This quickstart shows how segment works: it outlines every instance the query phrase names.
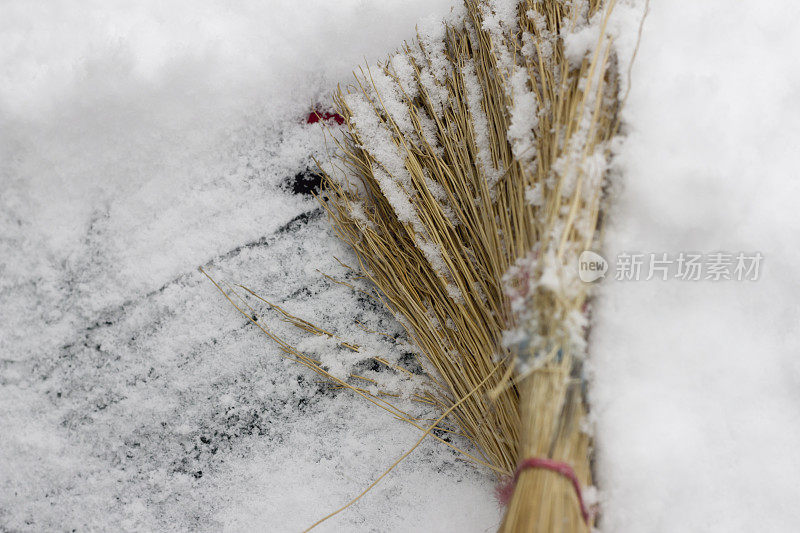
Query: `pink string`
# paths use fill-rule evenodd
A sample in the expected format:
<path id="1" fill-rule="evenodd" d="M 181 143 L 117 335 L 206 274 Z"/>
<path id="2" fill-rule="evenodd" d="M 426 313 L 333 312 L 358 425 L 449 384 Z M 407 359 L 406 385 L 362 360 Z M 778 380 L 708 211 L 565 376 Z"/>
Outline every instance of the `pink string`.
<path id="1" fill-rule="evenodd" d="M 512 479 L 510 479 L 508 483 L 498 486 L 497 493 L 498 498 L 503 504 L 507 504 L 510 500 L 519 477 L 523 471 L 529 468 L 539 468 L 549 470 L 557 473 L 567 478 L 571 481 L 577 497 L 583 519 L 588 525 L 590 518 L 590 513 L 585 504 L 582 494 L 580 483 L 572 467 L 568 463 L 545 458 L 538 458 L 534 457 L 523 460 L 518 466 Z"/>

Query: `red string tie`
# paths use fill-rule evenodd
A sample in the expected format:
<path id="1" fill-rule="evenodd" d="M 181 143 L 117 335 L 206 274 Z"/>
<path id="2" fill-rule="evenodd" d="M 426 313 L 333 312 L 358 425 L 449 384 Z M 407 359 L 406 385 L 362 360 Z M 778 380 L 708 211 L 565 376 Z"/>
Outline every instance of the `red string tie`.
<path id="1" fill-rule="evenodd" d="M 500 501 L 507 504 L 510 499 L 519 477 L 524 470 L 531 468 L 536 468 L 549 470 L 557 473 L 569 479 L 575 491 L 578 501 L 583 519 L 588 525 L 591 515 L 583 498 L 582 490 L 578 479 L 572 467 L 567 463 L 546 458 L 539 458 L 535 457 L 526 459 L 519 463 L 513 477 L 507 485 L 498 488 L 498 497 Z"/>

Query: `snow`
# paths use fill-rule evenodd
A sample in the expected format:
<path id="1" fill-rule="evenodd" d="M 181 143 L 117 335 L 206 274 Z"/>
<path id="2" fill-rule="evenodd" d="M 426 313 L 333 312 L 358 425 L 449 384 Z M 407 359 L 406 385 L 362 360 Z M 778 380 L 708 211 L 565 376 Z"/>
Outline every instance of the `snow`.
<path id="1" fill-rule="evenodd" d="M 464 83 L 466 101 L 471 119 L 471 124 L 474 132 L 476 152 L 476 158 L 479 163 L 478 169 L 483 175 L 487 182 L 488 189 L 493 193 L 495 186 L 501 177 L 501 173 L 494 165 L 490 148 L 490 140 L 488 119 L 484 107 L 483 95 L 477 76 L 473 59 L 465 60 L 463 66 L 460 70 Z M 470 28 L 474 33 L 474 28 Z"/>
<path id="2" fill-rule="evenodd" d="M 509 110 L 510 116 L 510 124 L 508 130 L 508 138 L 511 143 L 515 157 L 526 164 L 525 168 L 531 168 L 532 162 L 536 154 L 535 132 L 538 128 L 538 112 L 537 100 L 532 90 L 528 88 L 530 75 L 525 68 L 517 66 L 510 78 L 510 90 L 513 97 L 513 104 Z"/>
<path id="3" fill-rule="evenodd" d="M 51 2 L 42 7 L 26 2 L 4 2 L 0 23 L 0 351 L 0 530 L 18 531 L 85 530 L 247 530 L 298 531 L 352 499 L 418 440 L 420 432 L 350 393 L 319 383 L 315 373 L 283 358 L 276 345 L 232 308 L 197 269 L 201 265 L 217 279 L 241 283 L 292 312 L 364 346 L 336 371 L 379 377 L 389 389 L 408 388 L 408 378 L 369 362 L 374 353 L 396 364 L 409 350 L 401 343 L 362 331 L 357 324 L 395 337 L 401 328 L 390 316 L 350 289 L 327 280 L 320 272 L 359 284 L 333 257 L 348 261 L 349 251 L 334 237 L 312 198 L 290 193 L 292 179 L 326 151 L 321 127 L 303 123 L 313 105 L 327 102 L 337 83 L 349 83 L 353 66 L 385 57 L 413 34 L 417 19 L 449 11 L 449 1 L 375 2 L 230 2 L 205 0 L 200 2 Z M 320 531 L 492 529 L 499 518 L 490 476 L 470 466 L 449 448 L 428 438 L 380 487 Z M 301 333 L 251 298 L 262 324 L 289 341 L 312 348 L 325 339 Z M 440 510 L 458 505 L 463 511 L 449 517 Z"/>
<path id="4" fill-rule="evenodd" d="M 795 2 L 679 1 L 653 2 L 632 74 L 632 88 L 624 113 L 628 135 L 618 154 L 619 192 L 610 215 L 604 256 L 609 260 L 621 252 L 760 252 L 765 256 L 759 281 L 604 281 L 594 306 L 590 349 L 593 370 L 592 407 L 597 423 L 597 462 L 604 512 L 603 531 L 771 531 L 794 532 L 800 519 L 796 488 L 800 470 L 800 367 L 798 249 L 800 189 L 796 175 L 800 162 L 800 61 L 794 52 L 800 44 L 796 26 L 800 10 Z M 641 2 L 633 8 L 621 6 L 619 26 L 631 28 L 644 7 Z M 635 32 L 628 32 L 622 47 L 629 57 Z"/>
<path id="5" fill-rule="evenodd" d="M 414 350 L 393 339 L 401 330 L 393 318 L 358 293 L 324 278 L 321 272 L 363 287 L 337 260 L 349 258 L 310 197 L 290 194 L 288 184 L 326 150 L 322 131 L 302 119 L 360 64 L 372 65 L 412 38 L 418 20 L 429 57 L 437 45 L 435 20 L 450 12 L 451 1 L 236 2 L 218 0 L 118 3 L 59 0 L 42 4 L 5 1 L 0 28 L 0 417 L 0 530 L 159 530 L 296 531 L 348 502 L 418 440 L 419 432 L 350 393 L 319 383 L 316 374 L 282 358 L 277 346 L 231 307 L 196 268 L 201 265 L 217 279 L 241 283 L 296 314 L 363 346 L 357 354 L 296 330 L 250 298 L 261 325 L 317 354 L 339 376 L 356 370 L 399 391 L 417 382 L 369 361 L 376 352 L 394 365 Z M 603 255 L 612 261 L 620 252 L 761 252 L 765 258 L 759 281 L 616 281 L 607 275 L 593 304 L 589 355 L 603 531 L 793 531 L 800 518 L 796 500 L 800 463 L 800 380 L 797 234 L 800 63 L 796 27 L 800 8 L 786 0 L 768 3 L 678 0 L 652 4 L 623 115 L 626 138 L 615 150 L 613 196 Z M 428 439 L 360 502 L 321 527 L 319 531 L 493 531 L 500 517 L 490 477 L 441 443 Z M 624 72 L 633 52 L 643 2 L 619 2 L 611 22 Z M 434 61 L 423 72 L 426 90 L 441 97 L 448 66 Z M 511 15 L 505 0 L 487 23 L 499 39 Z M 570 54 L 578 55 L 592 39 L 582 28 L 571 39 Z M 408 64 L 390 63 L 402 86 L 408 84 Z M 364 333 L 356 322 L 392 337 Z"/>

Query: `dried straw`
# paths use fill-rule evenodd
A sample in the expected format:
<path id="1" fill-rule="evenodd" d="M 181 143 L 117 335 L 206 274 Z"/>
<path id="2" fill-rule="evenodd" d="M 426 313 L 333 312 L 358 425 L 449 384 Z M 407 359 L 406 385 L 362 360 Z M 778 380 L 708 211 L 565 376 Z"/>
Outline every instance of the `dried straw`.
<path id="1" fill-rule="evenodd" d="M 586 303 L 590 287 L 577 279 L 575 269 L 580 251 L 597 247 L 603 183 L 610 142 L 617 128 L 618 89 L 611 44 L 604 29 L 614 0 L 601 8 L 599 1 L 523 0 L 508 17 L 496 3 L 465 0 L 465 11 L 451 18 L 441 39 L 423 35 L 387 63 L 357 73 L 355 83 L 336 94 L 336 109 L 346 120 L 346 133 L 334 138 L 339 148 L 333 163 L 323 168 L 325 194 L 320 198 L 338 235 L 354 249 L 363 271 L 423 354 L 420 361 L 436 388 L 436 401 L 453 424 L 474 443 L 482 461 L 500 475 L 512 475 L 520 459 L 531 457 L 551 458 L 571 464 L 584 488 L 591 485 L 591 437 L 586 433 L 582 364 L 585 349 Z M 500 531 L 589 531 L 568 478 L 549 470 L 530 469 L 521 473 Z M 590 26 L 598 29 L 596 42 L 583 53 L 565 52 L 565 36 Z"/>
<path id="2" fill-rule="evenodd" d="M 245 298 L 229 285 L 226 290 L 204 272 L 234 307 L 278 344 L 285 357 L 306 366 L 338 388 L 345 388 L 422 431 L 419 442 L 354 500 L 312 525 L 310 529 L 356 502 L 429 435 L 503 478 L 511 476 L 524 458 L 552 459 L 570 465 L 583 488 L 591 485 L 591 437 L 587 432 L 583 364 L 586 347 L 586 305 L 590 286 L 579 281 L 575 270 L 580 252 L 598 247 L 604 178 L 619 105 L 616 65 L 605 27 L 615 0 L 601 6 L 600 0 L 465 0 L 462 12 L 452 15 L 440 36 L 425 34 L 376 70 L 361 69 L 353 85 L 338 91 L 334 103 L 347 122 L 331 164 L 323 168 L 324 195 L 319 197 L 338 235 L 353 248 L 365 277 L 379 290 L 378 299 L 397 316 L 421 354 L 419 360 L 434 388 L 411 399 L 439 408 L 441 416 L 428 426 L 387 399 L 398 395 L 376 388 L 374 379 L 354 374 L 343 380 L 265 327 Z M 540 468 L 521 471 L 500 530 L 504 532 L 587 532 L 594 521 L 584 519 L 572 481 L 558 472 Z M 310 334 L 335 339 L 341 348 L 358 352 L 361 348 L 239 286 L 278 314 L 278 318 Z M 434 430 L 461 434 L 478 451 L 471 453 L 438 436 Z M 574 38 L 570 51 L 565 42 L 578 33 L 597 36 L 584 50 Z M 376 355 L 373 360 L 401 373 L 409 371 Z"/>

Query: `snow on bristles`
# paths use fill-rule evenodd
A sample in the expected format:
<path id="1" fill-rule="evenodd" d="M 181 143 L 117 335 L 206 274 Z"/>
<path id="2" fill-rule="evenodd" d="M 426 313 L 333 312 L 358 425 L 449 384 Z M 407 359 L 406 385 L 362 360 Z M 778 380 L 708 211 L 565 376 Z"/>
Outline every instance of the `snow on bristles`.
<path id="1" fill-rule="evenodd" d="M 618 88 L 612 46 L 605 27 L 614 0 L 603 6 L 599 0 L 467 0 L 445 22 L 420 24 L 417 42 L 406 46 L 375 73 L 361 68 L 352 84 L 335 95 L 337 110 L 346 120 L 346 130 L 335 139 L 339 150 L 333 155 L 343 174 L 324 173 L 324 206 L 338 235 L 354 249 L 365 277 L 380 291 L 382 301 L 399 320 L 416 347 L 415 354 L 435 387 L 444 419 L 469 438 L 483 464 L 500 476 L 512 474 L 522 458 L 539 457 L 570 463 L 583 487 L 591 486 L 590 437 L 586 431 L 583 365 L 586 348 L 586 307 L 590 287 L 576 276 L 579 253 L 597 246 L 603 185 L 617 124 Z M 569 482 L 539 471 L 525 471 L 519 478 L 500 531 L 589 531 L 593 521 L 583 519 Z M 358 188 L 339 178 L 361 181 Z"/>
<path id="2" fill-rule="evenodd" d="M 464 80 L 465 98 L 470 116 L 470 124 L 474 132 L 475 156 L 487 182 L 487 186 L 492 194 L 495 186 L 502 174 L 497 168 L 492 156 L 489 125 L 484 107 L 486 104 L 484 100 L 481 85 L 477 77 L 473 59 L 465 60 L 461 70 L 461 74 Z"/>

